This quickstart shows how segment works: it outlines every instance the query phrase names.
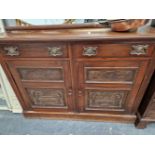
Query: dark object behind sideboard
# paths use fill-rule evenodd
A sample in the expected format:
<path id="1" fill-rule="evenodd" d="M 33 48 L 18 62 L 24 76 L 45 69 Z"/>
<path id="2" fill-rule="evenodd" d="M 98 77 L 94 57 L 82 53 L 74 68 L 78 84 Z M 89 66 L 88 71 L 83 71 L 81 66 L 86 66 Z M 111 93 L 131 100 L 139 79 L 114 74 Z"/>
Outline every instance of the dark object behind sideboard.
<path id="1" fill-rule="evenodd" d="M 136 122 L 137 129 L 138 128 L 144 128 L 146 127 L 148 123 L 155 122 L 155 70 L 154 73 L 152 77 L 149 85 L 146 91 L 140 106 L 138 112 L 138 118 Z"/>
<path id="2" fill-rule="evenodd" d="M 154 27 L 155 27 L 155 19 L 153 19 L 151 23 L 151 26 Z"/>

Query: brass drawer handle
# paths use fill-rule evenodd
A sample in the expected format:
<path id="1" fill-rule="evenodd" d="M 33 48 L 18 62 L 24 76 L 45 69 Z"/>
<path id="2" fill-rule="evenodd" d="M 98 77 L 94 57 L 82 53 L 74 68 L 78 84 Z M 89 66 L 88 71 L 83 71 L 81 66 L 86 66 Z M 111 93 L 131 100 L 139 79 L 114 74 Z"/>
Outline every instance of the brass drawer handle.
<path id="1" fill-rule="evenodd" d="M 86 56 L 96 56 L 97 54 L 97 47 L 84 47 L 83 54 L 81 55 Z"/>
<path id="2" fill-rule="evenodd" d="M 147 50 L 149 46 L 150 45 L 132 45 L 132 51 L 129 53 L 132 55 L 146 55 L 147 54 Z"/>
<path id="3" fill-rule="evenodd" d="M 4 47 L 5 55 L 12 56 L 19 56 L 20 53 L 19 52 L 18 47 L 14 46 L 10 46 L 8 47 Z"/>
<path id="4" fill-rule="evenodd" d="M 48 50 L 49 56 L 54 56 L 54 57 L 58 56 L 62 56 L 63 54 L 63 52 L 62 47 L 48 47 Z"/>

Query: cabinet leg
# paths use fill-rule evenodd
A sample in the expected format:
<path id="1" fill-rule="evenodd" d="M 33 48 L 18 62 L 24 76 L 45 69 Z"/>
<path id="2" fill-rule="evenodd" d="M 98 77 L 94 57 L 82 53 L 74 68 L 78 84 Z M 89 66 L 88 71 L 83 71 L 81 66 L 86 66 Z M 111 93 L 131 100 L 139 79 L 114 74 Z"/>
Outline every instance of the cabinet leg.
<path id="1" fill-rule="evenodd" d="M 141 129 L 143 129 L 147 127 L 147 122 L 139 119 L 137 119 L 135 123 L 136 128 Z"/>

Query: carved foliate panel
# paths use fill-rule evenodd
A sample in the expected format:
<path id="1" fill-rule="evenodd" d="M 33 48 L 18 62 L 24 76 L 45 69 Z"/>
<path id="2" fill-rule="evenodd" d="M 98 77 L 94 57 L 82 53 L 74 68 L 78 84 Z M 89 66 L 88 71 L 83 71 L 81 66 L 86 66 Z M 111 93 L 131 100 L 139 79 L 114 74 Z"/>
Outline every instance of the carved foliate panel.
<path id="1" fill-rule="evenodd" d="M 125 99 L 127 95 L 127 92 L 125 91 L 108 91 L 92 90 L 87 90 L 87 107 L 90 108 L 117 108 L 121 109 L 123 106 Z"/>
<path id="2" fill-rule="evenodd" d="M 86 69 L 86 82 L 89 83 L 93 82 L 96 83 L 121 83 L 125 82 L 129 83 L 133 83 L 136 73 L 136 70 L 134 69 L 93 69 L 89 68 L 91 69 Z"/>
<path id="3" fill-rule="evenodd" d="M 61 68 L 18 68 L 18 71 L 22 80 L 33 80 L 37 81 L 35 80 L 51 81 L 63 81 L 64 77 L 63 79 L 63 69 Z"/>
<path id="4" fill-rule="evenodd" d="M 27 92 L 32 101 L 33 105 L 40 106 L 56 107 L 61 107 L 65 106 L 65 97 L 64 90 L 62 89 L 46 88 L 34 88 L 36 89 L 32 88 L 34 89 L 27 88 Z"/>

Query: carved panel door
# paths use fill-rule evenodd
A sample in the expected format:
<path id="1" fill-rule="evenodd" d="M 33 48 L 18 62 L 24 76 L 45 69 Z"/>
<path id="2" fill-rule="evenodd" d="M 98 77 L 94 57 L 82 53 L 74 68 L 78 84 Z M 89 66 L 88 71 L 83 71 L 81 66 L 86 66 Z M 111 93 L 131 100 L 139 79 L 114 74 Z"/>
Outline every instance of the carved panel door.
<path id="1" fill-rule="evenodd" d="M 95 112 L 100 113 L 104 112 L 121 113 L 134 113 L 135 99 L 143 79 L 144 75 L 147 65 L 147 61 L 130 61 L 117 60 L 113 61 L 90 61 L 84 62 L 82 61 L 77 64 L 79 72 L 78 75 L 78 107 L 81 112 Z"/>
<path id="2" fill-rule="evenodd" d="M 29 61 L 11 60 L 7 62 L 10 70 L 13 75 L 16 84 L 18 88 L 23 99 L 23 105 L 25 110 L 31 110 L 31 109 L 35 110 L 56 111 L 72 111 L 73 109 L 72 96 L 72 90 L 70 73 L 70 69 L 68 61 L 45 61 L 40 61 L 34 60 L 36 61 Z"/>

